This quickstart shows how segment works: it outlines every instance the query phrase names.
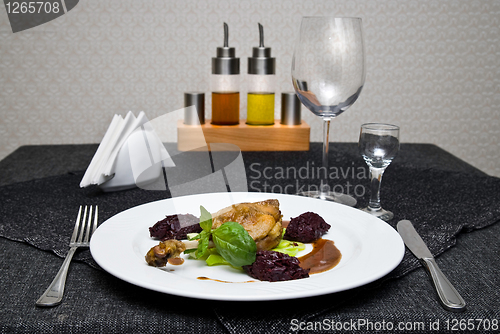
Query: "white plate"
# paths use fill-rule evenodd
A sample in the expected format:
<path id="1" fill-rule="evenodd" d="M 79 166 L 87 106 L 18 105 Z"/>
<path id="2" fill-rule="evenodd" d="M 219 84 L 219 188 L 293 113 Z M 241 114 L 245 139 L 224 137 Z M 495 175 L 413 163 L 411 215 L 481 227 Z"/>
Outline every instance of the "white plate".
<path id="1" fill-rule="evenodd" d="M 131 208 L 112 217 L 99 226 L 91 239 L 90 248 L 93 257 L 100 266 L 114 276 L 138 286 L 165 293 L 188 297 L 216 300 L 251 301 L 275 300 L 314 296 L 337 292 L 361 286 L 382 277 L 394 269 L 402 260 L 404 253 L 404 243 L 396 230 L 383 221 L 359 210 L 339 204 L 299 196 L 264 193 L 214 193 L 180 197 L 157 201 Z M 333 241 L 342 254 L 342 259 L 336 267 L 326 272 L 312 275 L 306 279 L 278 282 L 263 282 L 255 280 L 243 272 L 227 266 L 208 267 L 204 261 L 188 259 L 181 266 L 173 266 L 169 264 L 163 269 L 148 266 L 145 260 L 145 253 L 159 242 L 150 238 L 148 228 L 167 215 L 189 213 L 199 217 L 201 204 L 211 213 L 231 204 L 264 200 L 271 198 L 278 198 L 284 221 L 308 211 L 315 212 L 324 218 L 331 226 L 329 232 L 322 237 Z M 212 280 L 202 280 L 197 277 L 206 277 Z"/>

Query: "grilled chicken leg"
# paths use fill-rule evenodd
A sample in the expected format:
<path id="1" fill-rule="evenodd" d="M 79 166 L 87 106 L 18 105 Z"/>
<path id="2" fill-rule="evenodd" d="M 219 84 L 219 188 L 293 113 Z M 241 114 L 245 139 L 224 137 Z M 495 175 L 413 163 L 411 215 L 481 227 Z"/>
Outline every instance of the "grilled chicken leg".
<path id="1" fill-rule="evenodd" d="M 159 267 L 164 267 L 170 259 L 179 258 L 180 265 L 183 261 L 180 255 L 186 249 L 186 245 L 181 241 L 175 239 L 171 239 L 160 242 L 157 246 L 152 247 L 148 252 L 145 257 L 146 261 L 150 266 Z M 174 262 L 173 264 L 178 264 Z"/>

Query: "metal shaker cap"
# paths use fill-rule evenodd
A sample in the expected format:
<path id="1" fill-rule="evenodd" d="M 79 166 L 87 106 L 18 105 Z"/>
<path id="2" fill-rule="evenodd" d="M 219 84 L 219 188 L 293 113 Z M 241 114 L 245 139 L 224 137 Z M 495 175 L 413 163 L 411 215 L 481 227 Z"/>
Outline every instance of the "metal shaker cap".
<path id="1" fill-rule="evenodd" d="M 275 74 L 275 58 L 271 58 L 271 47 L 264 47 L 264 35 L 263 26 L 258 22 L 259 30 L 259 47 L 254 47 L 252 50 L 252 57 L 248 57 L 248 74 Z"/>
<path id="2" fill-rule="evenodd" d="M 216 53 L 217 56 L 212 58 L 212 74 L 240 74 L 240 59 L 235 57 L 235 47 L 228 47 L 228 27 L 227 23 L 224 23 L 224 42 L 223 47 L 218 47 Z"/>
<path id="3" fill-rule="evenodd" d="M 281 95 L 281 119 L 280 123 L 284 125 L 301 125 L 301 103 L 297 96 L 294 92 L 283 92 Z"/>
<path id="4" fill-rule="evenodd" d="M 191 125 L 205 124 L 205 94 L 202 92 L 184 92 L 184 108 L 185 106 L 184 115 L 184 124 Z"/>

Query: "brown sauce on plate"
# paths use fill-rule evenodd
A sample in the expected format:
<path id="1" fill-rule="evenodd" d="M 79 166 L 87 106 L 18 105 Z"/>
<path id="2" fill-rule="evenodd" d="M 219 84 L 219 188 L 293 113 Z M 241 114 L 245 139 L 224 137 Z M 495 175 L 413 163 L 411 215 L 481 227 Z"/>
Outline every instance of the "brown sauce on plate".
<path id="1" fill-rule="evenodd" d="M 309 274 L 314 274 L 324 272 L 329 270 L 336 266 L 340 261 L 342 256 L 340 251 L 337 249 L 332 240 L 329 240 L 320 238 L 313 243 L 313 250 L 309 253 L 303 256 L 298 258 L 300 262 L 300 267 L 306 269 L 310 269 Z"/>
<path id="2" fill-rule="evenodd" d="M 182 265 L 184 263 L 184 259 L 179 257 L 175 258 L 170 258 L 167 260 L 169 264 L 174 265 Z"/>
<path id="3" fill-rule="evenodd" d="M 201 276 L 203 277 L 197 277 L 197 279 L 202 280 L 209 280 L 224 283 L 249 283 L 256 282 L 258 281 L 252 280 L 241 282 L 235 282 L 227 281 L 205 277 Z"/>

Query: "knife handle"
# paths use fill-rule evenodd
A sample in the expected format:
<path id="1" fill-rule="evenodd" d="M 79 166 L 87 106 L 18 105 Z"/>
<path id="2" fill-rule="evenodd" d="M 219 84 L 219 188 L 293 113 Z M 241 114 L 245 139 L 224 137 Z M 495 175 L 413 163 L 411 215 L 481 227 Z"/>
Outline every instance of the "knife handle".
<path id="1" fill-rule="evenodd" d="M 439 297 L 440 301 L 445 308 L 450 311 L 461 311 L 465 310 L 466 304 L 464 300 L 446 277 L 439 268 L 434 258 L 422 258 L 421 261 L 423 265 L 428 271 L 431 277 L 436 290 Z"/>

